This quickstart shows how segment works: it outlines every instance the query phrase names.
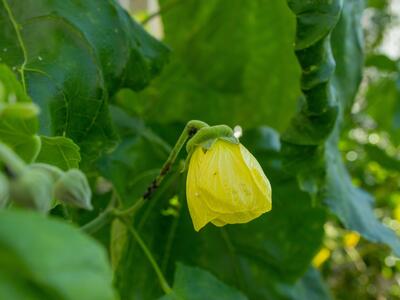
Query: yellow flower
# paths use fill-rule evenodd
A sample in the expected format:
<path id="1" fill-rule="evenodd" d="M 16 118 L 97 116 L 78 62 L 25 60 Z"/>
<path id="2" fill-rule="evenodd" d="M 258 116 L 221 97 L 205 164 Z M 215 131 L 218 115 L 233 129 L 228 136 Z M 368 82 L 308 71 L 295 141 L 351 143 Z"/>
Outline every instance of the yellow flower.
<path id="1" fill-rule="evenodd" d="M 345 235 L 344 235 L 343 239 L 345 247 L 350 248 L 354 248 L 358 243 L 360 239 L 360 235 L 358 233 L 354 232 L 350 232 Z"/>
<path id="2" fill-rule="evenodd" d="M 312 265 L 316 268 L 320 267 L 326 260 L 328 260 L 331 254 L 331 251 L 327 248 L 323 247 L 325 248 L 320 249 L 320 250 L 314 257 L 312 261 Z"/>
<path id="3" fill-rule="evenodd" d="M 231 143 L 218 138 L 207 151 L 201 145 L 195 149 L 189 163 L 189 167 L 187 179 L 187 198 L 189 210 L 196 232 L 210 222 L 217 226 L 222 226 L 227 224 L 242 223 L 248 222 L 258 217 L 271 209 L 271 187 L 269 182 L 258 162 L 254 157 L 243 145 Z"/>

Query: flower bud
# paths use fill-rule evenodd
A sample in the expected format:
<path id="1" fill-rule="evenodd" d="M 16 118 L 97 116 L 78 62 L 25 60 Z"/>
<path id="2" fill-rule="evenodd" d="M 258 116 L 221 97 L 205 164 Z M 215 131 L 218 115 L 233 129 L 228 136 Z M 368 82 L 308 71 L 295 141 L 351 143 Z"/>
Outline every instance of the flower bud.
<path id="1" fill-rule="evenodd" d="M 10 194 L 11 198 L 16 204 L 20 206 L 32 208 L 42 212 L 48 212 L 51 206 L 52 199 L 53 181 L 52 177 L 46 172 L 42 170 L 34 169 L 27 167 L 20 176 L 10 182 Z"/>
<path id="2" fill-rule="evenodd" d="M 239 143 L 234 143 L 218 138 L 208 149 L 201 146 L 195 148 L 190 159 L 187 180 L 187 198 L 189 210 L 196 232 L 210 222 L 217 226 L 222 226 L 227 224 L 244 223 L 251 221 L 267 211 L 271 210 L 272 205 L 271 198 L 271 186 L 261 167 L 255 158 L 244 146 Z"/>
<path id="3" fill-rule="evenodd" d="M 9 184 L 7 178 L 1 172 L 0 174 L 0 209 L 6 206 L 7 203 L 9 198 Z"/>
<path id="4" fill-rule="evenodd" d="M 78 207 L 90 210 L 92 209 L 91 200 L 91 190 L 89 184 L 85 175 L 80 170 L 76 169 L 70 169 L 63 174 L 56 183 L 54 189 L 55 196 L 58 200 L 68 204 L 74 205 Z"/>

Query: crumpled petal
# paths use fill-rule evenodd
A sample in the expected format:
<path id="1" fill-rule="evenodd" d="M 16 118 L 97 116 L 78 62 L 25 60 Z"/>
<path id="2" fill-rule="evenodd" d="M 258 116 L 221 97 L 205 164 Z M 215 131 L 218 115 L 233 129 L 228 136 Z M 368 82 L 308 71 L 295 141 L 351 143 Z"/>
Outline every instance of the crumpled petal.
<path id="1" fill-rule="evenodd" d="M 196 232 L 210 222 L 217 226 L 222 226 L 226 224 L 245 223 L 250 221 L 271 209 L 271 186 L 260 165 L 254 157 L 243 145 L 230 143 L 222 140 L 217 140 L 207 151 L 200 147 L 196 148 L 190 160 L 187 181 L 187 196 L 189 211 L 191 215 Z"/>

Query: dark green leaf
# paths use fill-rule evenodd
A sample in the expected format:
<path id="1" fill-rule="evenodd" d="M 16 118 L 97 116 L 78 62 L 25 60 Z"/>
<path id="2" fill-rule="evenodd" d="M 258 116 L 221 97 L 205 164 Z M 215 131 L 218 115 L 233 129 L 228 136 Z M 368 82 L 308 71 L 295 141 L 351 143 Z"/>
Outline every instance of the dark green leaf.
<path id="1" fill-rule="evenodd" d="M 200 300 L 207 299 L 230 300 L 243 300 L 248 299 L 242 293 L 226 285 L 220 281 L 210 273 L 197 267 L 188 267 L 178 262 L 174 278 L 173 293 L 160 298 L 160 300 Z"/>
<path id="2" fill-rule="evenodd" d="M 57 137 L 49 137 L 41 136 L 41 150 L 36 160 L 38 162 L 49 164 L 56 166 L 65 171 L 72 168 L 78 168 L 81 159 L 80 155 L 79 148 L 71 139 L 64 137 L 59 136 Z"/>
<path id="3" fill-rule="evenodd" d="M 170 64 L 152 86 L 142 93 L 130 96 L 135 103 L 141 103 L 141 109 L 132 108 L 136 111 L 141 111 L 145 119 L 165 123 L 177 121 L 183 123 L 191 119 L 199 119 L 214 125 L 224 123 L 232 126 L 238 124 L 244 127 L 252 127 L 256 125 L 265 124 L 280 130 L 285 128 L 296 107 L 296 100 L 300 93 L 298 85 L 299 69 L 292 52 L 292 37 L 294 33 L 294 19 L 283 1 L 269 1 L 213 0 L 205 1 L 189 0 L 180 2 L 162 15 L 165 33 L 165 40 L 175 51 Z M 172 5 L 173 0 L 160 1 L 161 7 Z"/>
<path id="4" fill-rule="evenodd" d="M 0 59 L 10 65 L 20 70 L 21 79 L 35 102 L 39 104 L 42 110 L 40 117 L 40 132 L 46 135 L 58 135 L 70 137 L 80 146 L 83 156 L 89 160 L 97 157 L 99 153 L 115 145 L 116 139 L 108 114 L 108 96 L 120 87 L 126 86 L 136 89 L 143 88 L 160 69 L 168 51 L 164 46 L 152 38 L 139 26 L 113 1 L 42 1 L 32 0 L 26 1 L 2 0 L 0 15 L 2 30 L 0 34 Z"/>

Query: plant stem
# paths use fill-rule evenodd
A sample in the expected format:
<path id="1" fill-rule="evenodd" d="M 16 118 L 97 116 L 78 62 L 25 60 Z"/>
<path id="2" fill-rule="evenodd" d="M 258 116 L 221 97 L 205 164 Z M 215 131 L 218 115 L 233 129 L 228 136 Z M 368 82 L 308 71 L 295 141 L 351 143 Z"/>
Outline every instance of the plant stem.
<path id="1" fill-rule="evenodd" d="M 172 290 L 165 278 L 160 268 L 154 258 L 152 254 L 138 233 L 134 228 L 129 222 L 126 218 L 120 217 L 120 219 L 126 226 L 128 230 L 134 238 L 138 243 L 144 253 L 152 266 L 158 278 L 160 284 L 165 294 L 168 294 L 172 292 Z"/>
<path id="2" fill-rule="evenodd" d="M 105 211 L 100 214 L 94 219 L 88 223 L 82 226 L 81 229 L 82 230 L 88 234 L 92 234 L 96 232 L 111 221 L 115 216 L 114 213 L 114 209 L 106 209 Z"/>
<path id="3" fill-rule="evenodd" d="M 144 195 L 140 198 L 130 207 L 124 210 L 119 210 L 115 209 L 115 202 L 119 197 L 114 190 L 112 204 L 104 212 L 87 224 L 82 227 L 82 230 L 90 234 L 95 232 L 108 223 L 115 217 L 132 216 L 142 207 L 146 200 L 150 198 L 158 188 L 165 177 L 170 170 L 182 148 L 187 141 L 196 134 L 199 129 L 208 126 L 206 123 L 196 120 L 192 120 L 187 123 L 177 142 L 171 151 L 159 174 L 147 189 Z"/>
<path id="4" fill-rule="evenodd" d="M 15 19 L 11 9 L 7 1 L 8 0 L 3 0 L 3 5 L 7 13 L 11 23 L 13 25 L 19 45 L 21 49 L 23 56 L 23 61 L 21 66 L 18 70 L 20 74 L 23 88 L 24 91 L 27 92 L 25 77 L 24 70 L 25 72 L 25 67 L 28 61 L 28 57 L 25 45 L 23 41 L 19 26 Z"/>
<path id="5" fill-rule="evenodd" d="M 143 196 L 144 200 L 145 200 L 151 197 L 156 189 L 157 189 L 164 178 L 168 172 L 169 172 L 177 157 L 184 145 L 189 139 L 195 135 L 197 131 L 203 127 L 209 126 L 207 124 L 201 121 L 193 120 L 187 123 L 179 138 L 177 142 L 171 151 L 168 158 L 161 169 L 160 174 L 154 179 L 152 183 L 148 188 L 146 192 Z"/>
<path id="6" fill-rule="evenodd" d="M 101 213 L 94 219 L 89 222 L 81 227 L 81 230 L 89 234 L 92 234 L 96 232 L 111 221 L 115 216 L 115 205 L 117 201 L 117 195 L 114 191 L 111 198 L 111 199 L 106 209 Z"/>

